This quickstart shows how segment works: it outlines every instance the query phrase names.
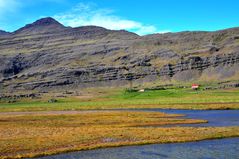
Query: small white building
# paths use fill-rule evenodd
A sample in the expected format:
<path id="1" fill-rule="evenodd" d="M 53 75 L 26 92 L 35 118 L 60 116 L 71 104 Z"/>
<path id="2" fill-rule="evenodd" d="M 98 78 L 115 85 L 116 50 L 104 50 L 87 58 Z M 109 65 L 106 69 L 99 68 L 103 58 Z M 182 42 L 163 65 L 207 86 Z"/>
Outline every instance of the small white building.
<path id="1" fill-rule="evenodd" d="M 146 91 L 144 90 L 146 89 L 141 89 L 137 92 L 141 92 L 141 93 Z"/>

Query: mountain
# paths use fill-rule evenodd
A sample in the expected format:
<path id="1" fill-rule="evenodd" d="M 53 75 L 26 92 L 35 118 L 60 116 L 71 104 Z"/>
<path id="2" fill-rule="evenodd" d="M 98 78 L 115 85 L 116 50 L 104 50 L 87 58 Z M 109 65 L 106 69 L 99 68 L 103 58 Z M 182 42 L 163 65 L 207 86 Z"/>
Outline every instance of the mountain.
<path id="1" fill-rule="evenodd" d="M 155 82 L 176 81 L 180 82 L 209 81 L 221 82 L 226 81 L 234 81 L 239 79 L 239 28 L 234 28 L 211 32 L 200 31 L 194 32 L 187 31 L 176 33 L 157 34 L 142 36 L 127 31 L 121 30 L 115 31 L 96 26 L 86 26 L 74 28 L 64 26 L 52 18 L 43 18 L 14 32 L 9 36 L 0 37 L 0 87 L 2 92 L 43 91 L 68 90 L 88 87 L 103 86 L 118 86 L 128 84 L 129 79 L 138 84 L 145 82 Z"/>
<path id="2" fill-rule="evenodd" d="M 2 30 L 0 30 L 0 36 L 5 36 L 10 35 L 10 33 Z"/>
<path id="3" fill-rule="evenodd" d="M 21 28 L 14 32 L 16 34 L 29 34 L 38 33 L 55 32 L 60 31 L 64 29 L 66 29 L 66 27 L 65 27 L 57 21 L 54 19 L 50 17 L 46 17 L 48 18 L 43 18 L 39 20 L 38 20 L 31 24 L 27 24 L 27 25 Z"/>

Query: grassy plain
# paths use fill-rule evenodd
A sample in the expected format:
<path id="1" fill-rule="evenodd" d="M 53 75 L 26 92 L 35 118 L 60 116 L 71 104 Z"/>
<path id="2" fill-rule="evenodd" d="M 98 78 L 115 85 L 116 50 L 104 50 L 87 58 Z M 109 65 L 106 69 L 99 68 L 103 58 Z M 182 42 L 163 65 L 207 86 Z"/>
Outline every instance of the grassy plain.
<path id="1" fill-rule="evenodd" d="M 188 88 L 177 88 L 179 89 L 171 88 L 173 89 L 161 90 L 149 90 L 145 92 L 141 93 L 137 92 L 127 92 L 122 89 L 110 89 L 106 90 L 102 89 L 97 89 L 87 90 L 89 94 L 93 93 L 90 97 L 85 98 L 73 96 L 66 98 L 57 98 L 58 102 L 56 103 L 49 103 L 47 102 L 51 96 L 44 97 L 41 99 L 30 100 L 26 99 L 25 100 L 21 100 L 15 103 L 6 103 L 5 101 L 1 101 L 0 106 L 0 112 L 17 111 L 39 111 L 62 110 L 81 110 L 104 109 L 134 108 L 149 108 L 190 109 L 239 109 L 239 89 L 229 89 L 209 90 L 205 90 L 193 91 Z M 95 96 L 94 93 L 98 93 Z"/>
<path id="2" fill-rule="evenodd" d="M 199 123 L 208 122 L 203 120 L 184 119 L 177 115 L 172 115 L 155 112 L 139 112 L 117 111 L 98 111 L 104 109 L 136 108 L 166 108 L 189 109 L 239 109 L 239 89 L 209 90 L 205 90 L 193 91 L 188 88 L 174 88 L 163 90 L 147 90 L 143 93 L 135 92 L 129 92 L 122 89 L 99 89 L 85 89 L 86 95 L 76 96 L 69 96 L 66 98 L 58 98 L 52 94 L 46 94 L 40 99 L 21 99 L 14 103 L 9 103 L 4 99 L 0 100 L 0 158 L 10 158 L 33 157 L 72 151 L 92 149 L 104 147 L 158 143 L 182 142 L 231 137 L 239 137 L 239 127 L 209 127 L 205 128 L 187 127 L 146 127 L 149 126 L 161 126 L 170 124 Z M 57 103 L 47 103 L 50 98 L 57 98 Z M 76 110 L 92 110 L 90 111 L 74 111 Z"/>
<path id="3" fill-rule="evenodd" d="M 172 115 L 156 112 L 146 112 L 106 111 L 102 112 L 92 111 L 84 111 L 79 113 L 65 112 L 53 112 L 46 114 L 43 112 L 36 112 L 28 115 L 19 113 L 17 114 L 11 114 L 5 113 L 0 116 L 0 158 L 10 158 L 33 157 L 72 151 L 94 149 L 104 147 L 130 145 L 142 144 L 161 143 L 179 142 L 196 141 L 200 140 L 239 136 L 239 127 L 215 128 L 196 128 L 188 127 L 184 128 L 180 127 L 172 127 L 168 128 L 164 127 L 144 127 L 149 125 L 160 126 L 167 124 L 194 123 L 202 123 L 207 121 L 201 120 L 183 119 L 178 115 Z"/>

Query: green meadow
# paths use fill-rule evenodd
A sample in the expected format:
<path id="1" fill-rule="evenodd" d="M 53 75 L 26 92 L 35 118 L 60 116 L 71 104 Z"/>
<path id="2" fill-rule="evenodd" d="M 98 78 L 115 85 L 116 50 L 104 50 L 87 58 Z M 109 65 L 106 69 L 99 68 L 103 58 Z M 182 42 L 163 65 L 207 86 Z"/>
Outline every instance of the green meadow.
<path id="1" fill-rule="evenodd" d="M 239 89 L 228 89 L 206 90 L 201 89 L 196 91 L 189 88 L 171 88 L 163 90 L 145 90 L 145 92 L 131 91 L 127 91 L 124 89 L 114 89 L 114 88 L 106 90 L 102 88 L 94 89 L 88 90 L 88 93 L 92 95 L 89 97 L 71 96 L 64 98 L 56 98 L 57 102 L 53 103 L 49 103 L 48 100 L 54 97 L 47 95 L 39 99 L 23 99 L 19 100 L 14 103 L 7 103 L 6 101 L 2 100 L 0 104 L 0 112 L 17 111 L 38 111 L 61 110 L 81 110 L 104 109 L 134 108 L 156 108 L 179 109 L 239 109 Z"/>

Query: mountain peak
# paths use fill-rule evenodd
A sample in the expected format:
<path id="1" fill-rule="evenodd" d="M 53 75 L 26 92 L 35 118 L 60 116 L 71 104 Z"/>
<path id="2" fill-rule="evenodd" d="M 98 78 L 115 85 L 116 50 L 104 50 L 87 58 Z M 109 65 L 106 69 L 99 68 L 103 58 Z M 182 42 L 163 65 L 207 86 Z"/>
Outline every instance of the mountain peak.
<path id="1" fill-rule="evenodd" d="M 14 32 L 15 33 L 17 34 L 22 33 L 39 33 L 55 31 L 58 30 L 66 28 L 60 23 L 54 19 L 50 17 L 45 17 L 47 18 L 43 18 L 36 21 L 30 24 L 28 24 L 22 28 L 21 28 Z"/>
<path id="2" fill-rule="evenodd" d="M 57 25 L 64 26 L 57 21 L 51 17 L 45 17 L 47 18 L 43 18 L 38 20 L 31 24 L 29 25 L 40 25 L 44 26 L 45 24 L 45 26 L 50 25 Z"/>

